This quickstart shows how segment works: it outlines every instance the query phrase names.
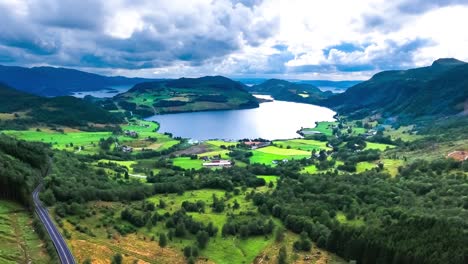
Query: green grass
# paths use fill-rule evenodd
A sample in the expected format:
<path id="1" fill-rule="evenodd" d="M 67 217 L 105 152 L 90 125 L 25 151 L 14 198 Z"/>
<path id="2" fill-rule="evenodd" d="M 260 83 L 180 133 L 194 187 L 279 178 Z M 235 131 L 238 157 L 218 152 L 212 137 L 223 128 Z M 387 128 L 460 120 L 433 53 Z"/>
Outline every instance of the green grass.
<path id="1" fill-rule="evenodd" d="M 122 128 L 122 130 L 126 130 L 135 131 L 139 133 L 146 132 L 153 132 L 158 130 L 159 128 L 159 124 L 154 122 L 149 121 L 137 120 L 132 122 L 127 125 L 123 125 Z"/>
<path id="2" fill-rule="evenodd" d="M 283 148 L 287 148 L 288 146 L 291 148 L 300 150 L 311 151 L 315 149 L 316 150 L 329 150 L 330 148 L 326 146 L 328 142 L 324 142 L 315 140 L 299 139 L 291 139 L 293 140 L 279 141 L 274 141 L 274 144 Z"/>
<path id="3" fill-rule="evenodd" d="M 32 218 L 30 213 L 18 203 L 10 201 L 0 200 L 0 263 L 29 263 L 31 260 L 35 263 L 48 263 L 51 261 L 45 250 L 43 243 L 35 232 L 32 226 Z"/>
<path id="4" fill-rule="evenodd" d="M 403 160 L 387 159 L 382 159 L 381 161 L 384 165 L 384 170 L 388 171 L 390 175 L 394 177 L 395 176 L 398 174 L 398 167 L 399 167 L 405 164 Z"/>
<path id="5" fill-rule="evenodd" d="M 358 162 L 356 166 L 356 172 L 359 173 L 363 172 L 367 170 L 370 170 L 377 167 L 378 166 L 374 163 L 368 162 Z"/>
<path id="6" fill-rule="evenodd" d="M 264 164 L 271 165 L 273 160 L 294 159 L 299 159 L 306 158 L 311 156 L 311 152 L 301 150 L 293 149 L 280 148 L 273 146 L 268 146 L 268 147 L 257 149 L 252 151 L 253 155 L 250 159 L 251 163 L 259 163 Z"/>
<path id="7" fill-rule="evenodd" d="M 359 227 L 364 225 L 365 224 L 363 219 L 358 217 L 352 220 L 347 219 L 346 215 L 342 212 L 337 212 L 336 217 L 337 221 L 341 224 L 354 226 L 355 227 Z"/>
<path id="8" fill-rule="evenodd" d="M 317 172 L 318 170 L 316 166 L 314 165 L 311 165 L 304 167 L 301 172 L 303 173 L 307 173 L 312 174 Z"/>
<path id="9" fill-rule="evenodd" d="M 394 140 L 398 139 L 398 138 L 404 141 L 413 141 L 422 138 L 423 136 L 415 134 L 412 133 L 413 126 L 412 125 L 408 126 L 403 126 L 396 129 L 391 128 L 388 124 L 385 128 L 384 134 L 385 136 L 389 136 Z"/>
<path id="10" fill-rule="evenodd" d="M 239 143 L 237 142 L 231 142 L 219 140 L 207 140 L 209 141 L 205 141 L 205 143 L 218 147 L 221 147 L 223 145 L 227 147 L 230 146 L 235 146 Z"/>
<path id="11" fill-rule="evenodd" d="M 203 167 L 203 161 L 198 159 L 193 160 L 189 157 L 179 157 L 172 159 L 174 167 L 175 165 L 184 169 L 199 169 Z"/>
<path id="12" fill-rule="evenodd" d="M 46 143 L 51 144 L 53 148 L 63 150 L 76 151 L 75 147 L 84 147 L 83 153 L 95 153 L 98 149 L 98 143 L 101 138 L 107 138 L 113 135 L 111 132 L 74 132 L 62 133 L 50 131 L 42 131 L 30 130 L 18 131 L 10 130 L 8 131 L 3 131 L 3 133 L 21 139 L 28 141 L 34 141 Z M 73 146 L 70 145 L 71 142 Z"/>
<path id="13" fill-rule="evenodd" d="M 215 156 L 220 155 L 222 159 L 229 159 L 229 156 L 227 155 L 229 152 L 229 150 L 225 150 L 221 149 L 220 150 L 216 150 L 205 152 L 197 155 L 200 157 L 211 157 Z"/>
<path id="14" fill-rule="evenodd" d="M 127 168 L 129 173 L 133 173 L 133 167 L 138 163 L 135 161 L 120 161 L 104 159 L 101 159 L 94 163 L 95 164 L 102 162 L 105 163 L 115 163 L 119 165 L 123 166 Z"/>
<path id="15" fill-rule="evenodd" d="M 1 131 L 7 135 L 28 141 L 35 141 L 50 144 L 56 149 L 65 150 L 82 154 L 94 154 L 100 151 L 98 144 L 101 139 L 105 139 L 113 136 L 112 132 L 84 132 L 84 131 L 60 133 L 55 131 L 47 131 L 25 130 L 18 131 L 14 130 Z M 179 143 L 179 141 L 173 139 L 166 135 L 153 132 L 151 131 L 158 127 L 158 125 L 152 122 L 146 122 L 151 124 L 149 128 L 146 128 L 138 126 L 122 126 L 126 129 L 131 128 L 139 128 L 139 138 L 133 138 L 122 135 L 117 136 L 120 144 L 133 146 L 136 152 L 142 148 L 157 150 L 162 150 L 167 149 Z M 148 137 L 156 138 L 156 142 L 146 141 Z M 77 147 L 81 147 L 81 151 L 77 151 Z"/>
<path id="16" fill-rule="evenodd" d="M 148 199 L 148 200 L 158 204 L 160 199 L 166 200 L 167 206 L 163 211 L 174 212 L 179 209 L 183 201 L 188 201 L 195 202 L 199 200 L 204 201 L 206 205 L 205 213 L 189 213 L 195 220 L 207 223 L 212 222 L 219 230 L 216 238 L 211 238 L 207 248 L 201 251 L 201 255 L 208 258 L 216 263 L 252 263 L 256 256 L 267 246 L 273 242 L 273 235 L 270 235 L 266 240 L 264 236 L 254 237 L 250 237 L 244 240 L 231 236 L 224 238 L 221 235 L 222 227 L 227 220 L 227 212 L 219 213 L 212 212 L 209 206 L 212 202 L 212 197 L 214 193 L 219 198 L 224 197 L 225 192 L 220 190 L 204 189 L 205 190 L 188 191 L 181 195 L 174 194 L 164 195 L 156 195 Z M 240 209 L 236 210 L 229 209 L 228 212 L 236 213 L 248 211 L 256 211 L 256 207 L 249 201 L 245 201 L 244 194 L 240 194 L 231 198 L 226 201 L 227 204 L 232 204 L 236 199 L 240 205 Z M 175 246 L 181 249 L 186 245 L 191 245 L 193 242 L 186 239 L 175 239 L 169 245 Z M 270 180 L 274 180 L 275 176 L 269 175 L 260 176 Z M 249 192 L 253 189 L 249 188 L 246 192 Z M 164 229 L 158 229 L 161 231 Z"/>
<path id="17" fill-rule="evenodd" d="M 304 129 L 306 131 L 316 131 L 328 136 L 330 136 L 333 134 L 333 130 L 331 126 L 339 124 L 336 122 L 317 122 L 317 125 L 315 126 L 317 127 Z"/>
<path id="18" fill-rule="evenodd" d="M 374 149 L 382 151 L 384 151 L 388 148 L 392 148 L 396 147 L 393 145 L 378 143 L 370 142 L 366 142 L 366 146 L 365 150 Z"/>
<path id="19" fill-rule="evenodd" d="M 263 178 L 265 180 L 266 184 L 270 184 L 268 183 L 273 182 L 276 186 L 277 181 L 279 177 L 275 175 L 260 175 L 256 176 L 259 178 Z"/>
<path id="20" fill-rule="evenodd" d="M 280 148 L 273 146 L 267 146 L 269 147 L 260 148 L 255 151 L 259 152 L 276 155 L 293 156 L 309 156 L 312 154 L 308 151 L 305 151 L 296 149 L 292 149 Z"/>

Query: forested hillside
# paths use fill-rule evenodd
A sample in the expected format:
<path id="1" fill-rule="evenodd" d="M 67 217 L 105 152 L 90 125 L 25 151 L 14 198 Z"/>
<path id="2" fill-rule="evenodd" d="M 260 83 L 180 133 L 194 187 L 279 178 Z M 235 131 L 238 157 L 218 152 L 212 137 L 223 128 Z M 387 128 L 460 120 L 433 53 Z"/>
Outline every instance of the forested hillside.
<path id="1" fill-rule="evenodd" d="M 409 124 L 415 118 L 419 119 L 434 118 L 463 113 L 466 109 L 468 94 L 468 64 L 454 59 L 439 59 L 430 66 L 403 71 L 387 71 L 376 74 L 369 80 L 349 88 L 346 92 L 332 97 L 320 103 L 333 108 L 344 114 L 359 117 L 369 116 L 377 114 L 386 117 L 394 117 Z"/>
<path id="2" fill-rule="evenodd" d="M 20 141 L 14 139 L 0 134 L 0 198 L 4 198 L 17 200 L 26 205 L 30 205 L 31 195 L 32 190 L 36 187 L 40 179 L 46 172 L 49 165 L 47 155 L 47 151 L 44 145 L 40 143 L 36 143 Z"/>
<path id="3" fill-rule="evenodd" d="M 0 113 L 6 113 L 11 115 L 6 118 L 0 118 L 0 127 L 7 128 L 25 128 L 29 126 L 41 124 L 50 125 L 77 126 L 86 126 L 90 123 L 109 124 L 119 123 L 123 120 L 121 116 L 106 111 L 99 106 L 89 102 L 74 97 L 68 96 L 48 98 L 33 95 L 15 90 L 0 83 Z"/>
<path id="4" fill-rule="evenodd" d="M 302 83 L 295 83 L 277 79 L 270 79 L 260 84 L 251 86 L 247 88 L 250 92 L 262 94 L 266 94 L 271 95 L 274 99 L 279 100 L 308 103 L 315 104 L 333 95 L 333 92 L 323 92 L 318 88 L 312 84 Z"/>

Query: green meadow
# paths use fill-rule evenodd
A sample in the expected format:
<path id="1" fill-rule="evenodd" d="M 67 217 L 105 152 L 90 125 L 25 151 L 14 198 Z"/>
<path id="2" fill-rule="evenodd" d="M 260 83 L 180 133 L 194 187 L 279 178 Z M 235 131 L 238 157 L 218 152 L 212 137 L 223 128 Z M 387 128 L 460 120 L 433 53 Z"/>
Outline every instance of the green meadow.
<path id="1" fill-rule="evenodd" d="M 293 159 L 299 159 L 306 158 L 311 156 L 311 152 L 295 149 L 280 148 L 273 146 L 267 146 L 269 147 L 260 148 L 252 151 L 253 155 L 250 159 L 251 163 L 260 163 L 264 164 L 271 165 L 274 160 Z"/>
<path id="2" fill-rule="evenodd" d="M 99 150 L 99 146 L 98 146 L 100 139 L 106 139 L 113 136 L 112 132 L 95 132 L 75 131 L 65 132 L 34 130 L 10 130 L 2 131 L 4 134 L 28 141 L 33 141 L 42 142 L 47 144 L 51 144 L 53 148 L 75 152 L 82 154 L 96 154 Z M 137 150 L 144 148 L 146 149 L 161 150 L 167 149 L 179 143 L 179 141 L 173 139 L 167 135 L 154 132 L 159 126 L 157 123 L 145 121 L 141 121 L 141 124 L 147 124 L 148 127 L 133 124 L 121 126 L 123 130 L 131 130 L 139 132 L 139 138 L 134 138 L 123 135 L 116 136 L 120 144 L 132 146 Z M 146 140 L 150 137 L 156 140 Z"/>
<path id="3" fill-rule="evenodd" d="M 312 128 L 307 128 L 303 130 L 306 131 L 316 131 L 328 136 L 329 136 L 333 135 L 333 131 L 332 126 L 339 124 L 336 122 L 317 122 L 317 123 L 316 127 Z"/>
<path id="4" fill-rule="evenodd" d="M 16 202 L 0 200 L 0 263 L 10 264 L 19 263 L 46 263 L 50 263 L 50 258 L 47 254 L 43 241 L 39 238 L 32 225 L 32 217 L 29 211 Z"/>
<path id="5" fill-rule="evenodd" d="M 366 146 L 365 150 L 372 149 L 381 150 L 379 151 L 384 151 L 388 148 L 390 149 L 396 147 L 393 145 L 378 143 L 370 142 L 366 142 Z"/>
<path id="6" fill-rule="evenodd" d="M 203 167 L 203 160 L 198 159 L 194 159 L 194 160 L 189 157 L 177 157 L 173 159 L 172 158 L 173 165 L 176 166 L 180 167 L 184 169 L 199 169 Z"/>
<path id="7" fill-rule="evenodd" d="M 220 213 L 213 213 L 209 205 L 212 203 L 212 196 L 215 195 L 220 198 L 225 197 L 225 192 L 220 190 L 204 189 L 205 190 L 187 191 L 182 195 L 173 194 L 165 195 L 157 195 L 150 198 L 148 200 L 158 204 L 160 199 L 166 200 L 167 207 L 160 212 L 173 212 L 179 209 L 183 201 L 188 201 L 195 202 L 199 200 L 203 201 L 207 205 L 205 213 L 188 213 L 196 220 L 205 223 L 212 222 L 219 230 L 217 236 L 210 239 L 207 248 L 201 251 L 201 255 L 217 263 L 252 263 L 255 258 L 263 249 L 274 241 L 273 235 L 266 237 L 263 236 L 251 237 L 245 240 L 231 236 L 223 238 L 221 234 L 222 227 L 227 220 L 227 213 L 236 213 L 250 211 L 256 211 L 257 209 L 250 201 L 246 201 L 243 195 L 234 195 L 226 200 L 226 204 L 231 204 L 236 200 L 240 206 L 239 210 L 228 209 L 228 212 Z M 194 242 L 188 239 L 177 239 L 169 244 L 181 249 L 186 246 Z M 165 229 L 158 225 L 156 232 L 161 232 Z M 271 180 L 273 180 L 273 176 L 265 176 Z M 248 192 L 252 189 L 249 189 L 245 192 Z M 256 188 L 259 189 L 266 187 Z"/>
<path id="8" fill-rule="evenodd" d="M 289 148 L 308 151 L 317 150 L 327 150 L 331 149 L 327 146 L 327 142 L 319 141 L 315 140 L 301 139 L 291 139 L 293 140 L 278 141 L 274 141 L 273 144 L 278 146 L 282 148 Z"/>
<path id="9" fill-rule="evenodd" d="M 374 163 L 363 161 L 365 162 L 358 162 L 356 166 L 356 172 L 359 173 L 369 170 L 370 170 L 377 167 L 378 166 Z"/>

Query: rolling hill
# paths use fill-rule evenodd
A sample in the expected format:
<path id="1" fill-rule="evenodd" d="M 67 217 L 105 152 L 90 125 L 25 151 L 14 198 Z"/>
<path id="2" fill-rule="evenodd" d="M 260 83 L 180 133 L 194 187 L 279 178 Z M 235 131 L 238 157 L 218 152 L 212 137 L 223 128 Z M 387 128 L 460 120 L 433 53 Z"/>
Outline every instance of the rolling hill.
<path id="1" fill-rule="evenodd" d="M 333 92 L 322 92 L 320 89 L 313 85 L 304 83 L 295 83 L 283 80 L 277 79 L 270 79 L 260 84 L 251 86 L 247 88 L 250 92 L 262 94 L 266 94 L 271 95 L 274 99 L 279 100 L 297 102 L 309 103 L 314 104 L 319 102 L 333 95 Z"/>
<path id="2" fill-rule="evenodd" d="M 74 92 L 79 92 L 109 89 L 116 86 L 131 86 L 141 82 L 149 81 L 152 79 L 136 78 L 128 78 L 119 76 L 115 77 L 109 77 L 91 73 L 66 68 L 44 67 L 37 67 L 29 68 L 13 66 L 0 66 L 0 82 L 4 83 L 13 88 L 30 93 L 43 96 L 54 96 L 69 95 Z"/>
<path id="3" fill-rule="evenodd" d="M 324 100 L 321 104 L 335 109 L 344 114 L 359 117 L 374 115 L 382 115 L 386 117 L 394 117 L 402 121 L 409 121 L 415 119 L 423 119 L 460 114 L 465 111 L 468 103 L 468 64 L 454 59 L 438 59 L 431 66 L 407 70 L 393 71 L 386 71 L 376 74 L 369 80 L 356 85 L 350 88 L 345 92 Z"/>
<path id="4" fill-rule="evenodd" d="M 121 108 L 143 116 L 149 116 L 158 113 L 191 112 L 194 111 L 219 110 L 253 108 L 258 107 L 258 103 L 256 99 L 245 90 L 246 86 L 225 77 L 219 76 L 208 76 L 199 78 L 182 78 L 174 80 L 147 82 L 138 84 L 128 91 L 113 97 Z"/>
<path id="5" fill-rule="evenodd" d="M 39 124 L 53 125 L 74 126 L 86 126 L 90 123 L 105 124 L 111 124 L 122 121 L 121 117 L 106 111 L 100 107 L 92 103 L 70 96 L 64 96 L 48 98 L 38 96 L 19 91 L 0 83 L 0 127 L 17 127 L 22 128 Z"/>

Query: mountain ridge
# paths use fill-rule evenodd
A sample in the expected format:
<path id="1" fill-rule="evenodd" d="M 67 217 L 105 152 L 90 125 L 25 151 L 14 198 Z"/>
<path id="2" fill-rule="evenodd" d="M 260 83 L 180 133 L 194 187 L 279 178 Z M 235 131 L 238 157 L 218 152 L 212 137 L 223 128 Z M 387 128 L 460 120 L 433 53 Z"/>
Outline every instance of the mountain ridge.
<path id="1" fill-rule="evenodd" d="M 21 91 L 43 96 L 55 96 L 70 95 L 74 92 L 81 92 L 108 89 L 112 88 L 113 86 L 130 85 L 146 81 L 152 81 L 155 79 L 137 78 L 129 78 L 121 76 L 106 76 L 87 72 L 69 68 L 45 66 L 27 68 L 18 66 L 10 66 L 0 65 L 0 82 Z"/>
<path id="2" fill-rule="evenodd" d="M 305 83 L 295 83 L 280 79 L 270 79 L 260 84 L 247 87 L 248 91 L 255 93 L 259 93 L 271 95 L 274 99 L 288 101 L 315 104 L 333 95 L 333 93 L 329 91 L 325 92 L 322 91 L 317 87 L 313 85 Z"/>
<path id="3" fill-rule="evenodd" d="M 343 113 L 359 116 L 381 114 L 385 116 L 396 116 L 404 120 L 410 120 L 416 118 L 440 117 L 456 114 L 464 111 L 463 106 L 468 97 L 468 63 L 453 59 L 438 59 L 430 66 L 406 70 L 392 71 L 386 71 L 375 74 L 371 79 L 351 87 L 345 92 L 329 98 L 321 102 L 322 105 L 333 108 Z"/>

